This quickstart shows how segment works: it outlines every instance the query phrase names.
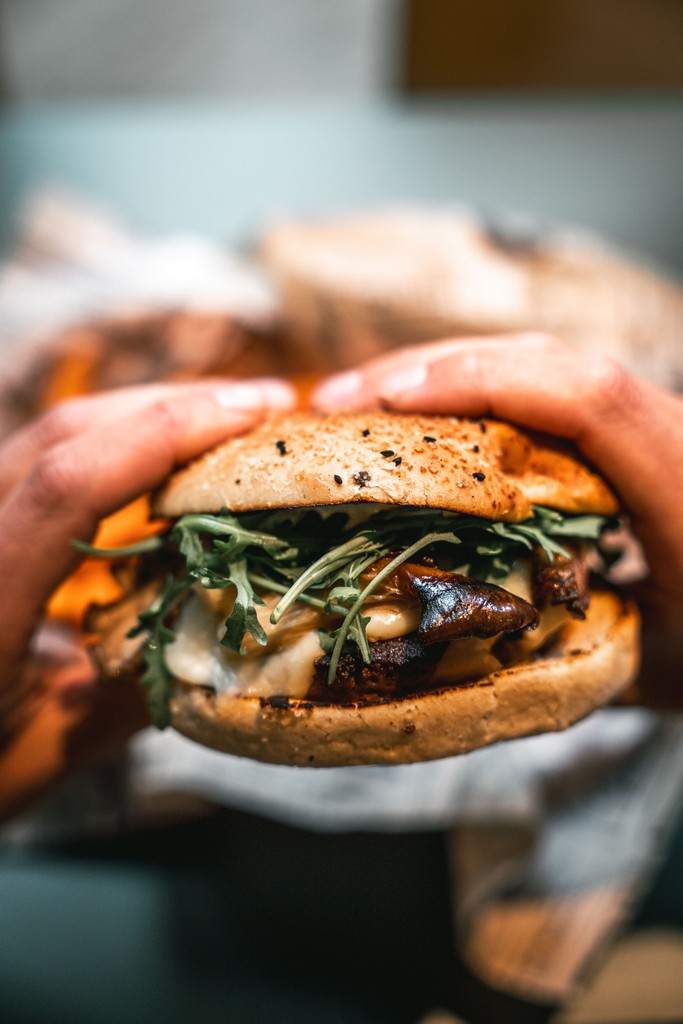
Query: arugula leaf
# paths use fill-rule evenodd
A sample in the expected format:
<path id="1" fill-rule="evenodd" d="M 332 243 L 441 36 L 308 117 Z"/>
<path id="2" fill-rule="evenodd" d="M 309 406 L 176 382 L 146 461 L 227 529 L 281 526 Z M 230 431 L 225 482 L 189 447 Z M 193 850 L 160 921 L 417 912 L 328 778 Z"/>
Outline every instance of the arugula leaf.
<path id="1" fill-rule="evenodd" d="M 289 591 L 290 587 L 278 580 L 259 574 L 253 572 L 249 572 L 249 580 L 254 584 L 268 591 L 285 594 Z M 326 602 L 307 594 L 300 594 L 297 601 L 322 610 L 326 610 Z"/>
<path id="2" fill-rule="evenodd" d="M 263 647 L 267 642 L 266 634 L 258 618 L 254 605 L 264 605 L 264 601 L 254 590 L 248 575 L 247 559 L 231 563 L 226 577 L 229 584 L 235 585 L 236 595 L 233 609 L 225 624 L 225 632 L 220 642 L 224 646 L 240 654 L 247 653 L 242 643 L 247 632 Z"/>
<path id="3" fill-rule="evenodd" d="M 204 566 L 205 560 L 205 549 L 199 533 L 182 519 L 177 522 L 171 533 L 171 537 L 176 543 L 179 551 L 185 558 L 187 567 L 190 571 Z"/>
<path id="4" fill-rule="evenodd" d="M 237 557 L 250 548 L 262 548 L 275 561 L 289 560 L 297 553 L 286 541 L 274 535 L 248 529 L 233 515 L 224 509 L 219 515 L 201 514 L 189 514 L 180 518 L 170 533 L 187 538 L 188 533 L 197 535 L 202 533 L 217 537 L 227 537 L 226 541 L 220 542 L 220 549 L 228 559 Z"/>
<path id="5" fill-rule="evenodd" d="M 164 654 L 165 646 L 176 638 L 174 632 L 165 625 L 165 620 L 170 611 L 174 608 L 189 586 L 189 580 L 176 581 L 173 576 L 169 576 L 161 593 L 150 608 L 140 613 L 137 626 L 129 631 L 128 636 L 132 638 L 146 632 L 147 637 L 142 649 L 142 656 L 146 667 L 140 681 L 148 689 L 148 706 L 153 723 L 158 728 L 164 730 L 170 723 L 170 708 L 169 703 L 172 678 L 166 664 Z"/>
<path id="6" fill-rule="evenodd" d="M 358 556 L 372 555 L 371 561 L 376 561 L 380 557 L 381 545 L 368 531 L 364 530 L 331 551 L 327 551 L 301 574 L 271 614 L 271 623 L 276 624 L 289 607 L 297 600 L 300 595 L 310 587 L 327 587 L 338 578 L 338 574 L 352 562 L 359 565 Z"/>
<path id="7" fill-rule="evenodd" d="M 509 540 L 515 541 L 525 546 L 528 550 L 532 550 L 536 546 L 540 547 L 548 556 L 552 562 L 556 556 L 567 557 L 569 553 L 566 548 L 557 543 L 533 522 L 527 523 L 495 523 L 492 527 L 497 534 Z"/>
<path id="8" fill-rule="evenodd" d="M 597 540 L 606 529 L 605 518 L 595 515 L 578 516 L 547 526 L 547 532 L 555 536 L 566 536 L 577 538 Z M 616 522 L 608 522 L 607 526 L 617 526 Z"/>
<path id="9" fill-rule="evenodd" d="M 130 557 L 141 554 L 145 554 L 159 550 L 163 547 L 163 538 L 159 535 L 155 535 L 130 545 L 115 549 L 98 548 L 87 542 L 75 539 L 71 541 L 71 546 L 75 549 L 89 557 L 96 557 L 104 559 Z"/>
<path id="10" fill-rule="evenodd" d="M 341 608 L 348 607 L 355 601 L 361 591 L 358 586 L 340 584 L 332 587 L 328 592 L 327 600 L 324 605 L 325 611 L 331 615 L 339 612 Z"/>

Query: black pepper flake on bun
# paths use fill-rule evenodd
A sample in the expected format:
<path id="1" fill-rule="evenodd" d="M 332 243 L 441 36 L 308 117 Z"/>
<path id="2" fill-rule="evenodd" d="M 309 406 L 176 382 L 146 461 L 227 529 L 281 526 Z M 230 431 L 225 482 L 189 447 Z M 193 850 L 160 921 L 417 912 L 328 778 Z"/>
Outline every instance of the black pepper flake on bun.
<path id="1" fill-rule="evenodd" d="M 343 483 L 342 477 L 338 474 L 334 474 L 334 479 L 337 484 L 340 485 Z"/>
<path id="2" fill-rule="evenodd" d="M 287 453 L 286 444 L 284 440 L 279 440 L 274 443 L 279 452 L 282 457 Z"/>
<path id="3" fill-rule="evenodd" d="M 288 697 L 283 695 L 272 695 L 267 698 L 261 698 L 261 707 L 270 707 L 283 710 L 288 710 L 290 706 L 290 701 Z"/>
<path id="4" fill-rule="evenodd" d="M 368 437 L 370 434 L 370 430 L 366 428 L 362 430 L 362 436 L 364 437 Z"/>
<path id="5" fill-rule="evenodd" d="M 486 477 L 484 473 L 477 471 L 472 474 L 473 478 L 481 482 L 485 481 Z"/>
<path id="6" fill-rule="evenodd" d="M 477 444 L 475 444 L 472 449 L 473 452 L 475 453 L 479 453 L 480 449 L 479 445 Z"/>
<path id="7" fill-rule="evenodd" d="M 353 475 L 353 479 L 356 484 L 361 488 L 365 487 L 370 480 L 370 476 L 369 472 L 365 470 L 361 470 Z"/>

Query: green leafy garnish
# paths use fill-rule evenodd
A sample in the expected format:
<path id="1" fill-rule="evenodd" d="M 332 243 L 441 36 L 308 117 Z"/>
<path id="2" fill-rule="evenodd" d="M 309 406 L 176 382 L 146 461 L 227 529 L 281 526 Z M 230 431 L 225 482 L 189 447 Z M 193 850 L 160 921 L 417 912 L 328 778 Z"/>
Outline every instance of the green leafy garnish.
<path id="1" fill-rule="evenodd" d="M 235 599 L 220 642 L 233 653 L 245 654 L 244 639 L 248 635 L 263 646 L 268 638 L 255 609 L 264 604 L 262 593 L 272 592 L 283 595 L 270 617 L 275 625 L 297 601 L 319 609 L 332 622 L 319 632 L 321 648 L 330 658 L 328 681 L 332 684 L 346 643 L 355 643 L 367 663 L 371 658 L 363 606 L 375 589 L 403 563 L 419 552 L 439 555 L 439 564 L 488 583 L 504 580 L 520 557 L 538 548 L 551 560 L 568 554 L 563 539 L 597 539 L 609 523 L 603 516 L 569 516 L 535 505 L 532 518 L 520 523 L 505 523 L 433 509 L 389 506 L 371 512 L 365 520 L 351 527 L 343 510 L 324 517 L 313 509 L 296 512 L 195 514 L 181 517 L 168 532 L 116 551 L 101 551 L 79 541 L 75 546 L 88 554 L 106 557 L 157 557 L 159 551 L 175 553 L 181 568 L 169 578 L 159 598 L 139 618 L 139 622 L 130 635 L 145 635 L 143 683 L 148 687 L 150 712 L 157 727 L 168 725 L 172 677 L 165 662 L 164 648 L 175 639 L 170 617 L 189 588 L 197 584 L 209 589 L 234 589 Z M 363 573 L 382 558 L 388 561 L 365 585 L 360 584 Z"/>
<path id="2" fill-rule="evenodd" d="M 130 631 L 129 636 L 134 637 L 143 633 L 148 634 L 142 650 L 145 667 L 141 682 L 148 690 L 148 706 L 153 723 L 161 730 L 170 724 L 169 696 L 172 678 L 165 661 L 164 652 L 165 646 L 176 638 L 174 634 L 165 624 L 165 620 L 189 586 L 189 579 L 177 580 L 169 576 L 162 592 L 150 607 L 139 615 L 138 625 Z"/>

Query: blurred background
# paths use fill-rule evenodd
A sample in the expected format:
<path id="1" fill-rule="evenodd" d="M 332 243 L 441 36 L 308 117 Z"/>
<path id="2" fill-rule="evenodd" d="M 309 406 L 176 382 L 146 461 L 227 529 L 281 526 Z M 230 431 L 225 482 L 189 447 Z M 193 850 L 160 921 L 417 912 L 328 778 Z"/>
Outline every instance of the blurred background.
<path id="1" fill-rule="evenodd" d="M 242 241 L 272 217 L 399 200 L 466 202 L 490 212 L 506 207 L 588 224 L 680 270 L 683 263 L 678 228 L 681 206 L 676 169 L 681 164 L 680 55 L 683 16 L 679 0 L 411 0 L 295 0 L 283 5 L 260 0 L 199 0 L 191 6 L 171 0 L 123 3 L 76 0 L 2 0 L 1 90 L 4 98 L 0 190 L 0 232 L 7 245 L 27 192 L 47 184 L 71 188 L 107 204 L 147 229 L 184 228 Z"/>
<path id="2" fill-rule="evenodd" d="M 683 380 L 683 3 L 679 0 L 345 0 L 0 0 L 0 433 L 6 433 L 61 398 L 119 384 L 220 372 L 325 372 L 393 346 L 449 334 L 543 327 L 587 348 L 600 347 L 648 378 L 680 390 Z M 514 744 L 453 763 L 317 777 L 210 756 L 171 736 L 139 736 L 123 758 L 59 785 L 0 830 L 0 903 L 9 923 L 0 936 L 0 1007 L 17 1023 L 120 1021 L 120 994 L 127 991 L 126 1020 L 269 1020 L 275 998 L 281 1020 L 416 1020 L 442 1003 L 471 1021 L 643 1022 L 657 1020 L 683 1019 L 682 850 L 683 742 L 679 716 L 610 711 L 546 748 Z M 82 579 L 50 608 L 56 619 L 73 626 L 90 594 Z M 292 993 L 288 984 L 303 955 L 291 932 L 310 938 L 303 954 L 321 985 Z M 389 985 L 358 979 L 357 962 L 378 964 Z M 28 758 L 16 780 L 30 792 L 33 766 Z M 129 524 L 112 530 L 111 543 L 124 541 Z M 109 930 L 89 928 L 91 911 Z"/>

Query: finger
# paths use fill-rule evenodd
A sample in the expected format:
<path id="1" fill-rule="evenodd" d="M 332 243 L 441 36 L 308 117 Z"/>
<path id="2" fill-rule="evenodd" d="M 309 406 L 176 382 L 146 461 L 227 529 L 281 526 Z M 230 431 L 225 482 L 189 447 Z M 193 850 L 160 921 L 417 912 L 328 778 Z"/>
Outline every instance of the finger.
<path id="1" fill-rule="evenodd" d="M 142 385 L 81 397 L 60 403 L 0 444 L 0 499 L 25 476 L 41 453 L 56 444 L 158 401 L 171 400 L 176 396 L 193 390 L 202 395 L 209 386 L 233 385 L 227 380 L 205 380 L 187 383 Z M 294 392 L 290 385 L 273 378 L 259 378 L 239 385 L 241 397 L 234 399 L 248 406 L 266 405 L 277 410 L 290 410 L 294 404 Z"/>
<path id="2" fill-rule="evenodd" d="M 48 596 L 75 565 L 77 557 L 70 544 L 73 539 L 91 539 L 99 520 L 139 495 L 159 485 L 175 465 L 188 460 L 226 437 L 249 429 L 265 415 L 265 402 L 255 406 L 253 390 L 243 385 L 226 385 L 217 387 L 191 388 L 106 424 L 98 426 L 79 437 L 60 443 L 41 455 L 30 473 L 0 508 L 0 567 L 4 584 L 0 591 L 0 642 L 5 670 L 16 670 Z"/>
<path id="3" fill-rule="evenodd" d="M 314 409 L 323 412 L 365 410 L 381 408 L 381 388 L 388 376 L 410 371 L 447 353 L 456 345 L 460 345 L 471 339 L 448 339 L 423 345 L 413 346 L 379 356 L 352 370 L 330 376 L 315 388 L 311 397 L 311 404 Z M 510 335 L 509 339 L 516 339 L 520 335 Z M 496 336 L 496 341 L 502 337 L 507 340 L 508 336 Z M 478 337 L 477 341 L 486 340 Z"/>
<path id="4" fill-rule="evenodd" d="M 413 358 L 395 366 L 372 366 L 368 385 L 379 405 L 397 410 L 473 416 L 491 415 L 574 439 L 585 432 L 584 418 L 612 414 L 616 403 L 618 387 L 626 390 L 627 378 L 625 374 L 618 381 L 619 367 L 610 361 L 585 354 L 549 336 L 532 334 L 488 339 L 461 339 L 448 341 L 413 352 Z"/>

